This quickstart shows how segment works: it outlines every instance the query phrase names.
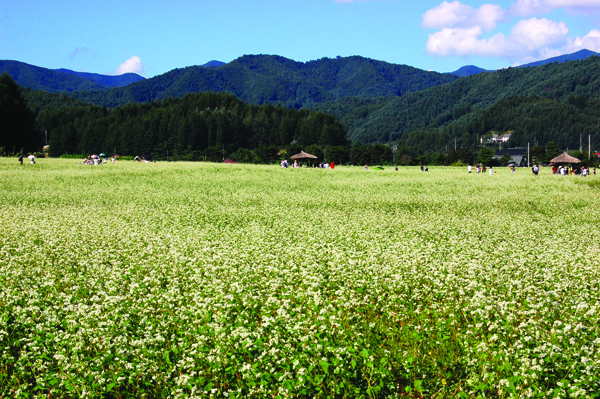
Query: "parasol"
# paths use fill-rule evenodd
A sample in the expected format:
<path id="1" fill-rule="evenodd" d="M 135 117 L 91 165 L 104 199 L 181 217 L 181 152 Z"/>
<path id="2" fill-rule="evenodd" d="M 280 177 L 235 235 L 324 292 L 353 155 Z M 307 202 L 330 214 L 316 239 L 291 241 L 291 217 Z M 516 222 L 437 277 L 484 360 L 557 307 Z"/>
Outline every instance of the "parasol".
<path id="1" fill-rule="evenodd" d="M 303 151 L 301 151 L 301 152 L 292 156 L 291 155 L 291 159 L 297 160 L 304 159 L 317 159 L 317 156 L 315 156 L 311 154 L 306 153 Z"/>
<path id="2" fill-rule="evenodd" d="M 569 163 L 567 164 L 574 163 L 578 163 L 582 162 L 580 160 L 576 158 L 571 156 L 565 152 L 562 152 L 564 153 L 550 160 L 550 163 Z"/>

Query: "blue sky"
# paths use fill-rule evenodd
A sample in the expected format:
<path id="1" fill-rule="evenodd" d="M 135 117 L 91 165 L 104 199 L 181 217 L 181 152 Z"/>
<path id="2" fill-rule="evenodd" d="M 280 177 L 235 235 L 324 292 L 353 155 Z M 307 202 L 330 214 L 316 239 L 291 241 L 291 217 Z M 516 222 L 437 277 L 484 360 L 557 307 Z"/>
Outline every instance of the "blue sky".
<path id="1" fill-rule="evenodd" d="M 133 72 L 150 77 L 178 68 L 203 64 L 211 60 L 228 62 L 245 54 L 276 54 L 301 62 L 327 57 L 359 55 L 379 60 L 442 72 L 452 71 L 470 63 L 488 69 L 495 69 L 573 52 L 583 48 L 600 52 L 600 0 L 439 1 L 373 0 L 226 0 L 215 1 L 193 0 L 154 1 L 112 0 L 95 1 L 67 0 L 19 0 L 0 2 L 0 59 L 9 59 L 53 69 L 61 68 L 106 74 Z"/>

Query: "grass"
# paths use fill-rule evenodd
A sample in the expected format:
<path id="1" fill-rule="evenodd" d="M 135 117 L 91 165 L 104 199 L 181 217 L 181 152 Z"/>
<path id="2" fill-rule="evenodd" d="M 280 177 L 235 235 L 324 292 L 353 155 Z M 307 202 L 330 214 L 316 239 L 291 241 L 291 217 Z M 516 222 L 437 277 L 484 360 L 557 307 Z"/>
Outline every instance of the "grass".
<path id="1" fill-rule="evenodd" d="M 95 167 L 78 165 L 76 160 L 40 159 L 37 165 L 20 166 L 14 159 L 0 159 L 0 222 L 0 396 L 13 397 L 392 397 L 596 397 L 600 389 L 599 327 L 600 289 L 597 177 L 554 176 L 545 168 L 537 178 L 525 169 L 512 173 L 499 167 L 493 176 L 466 173 L 466 168 L 432 168 L 427 174 L 414 167 L 379 171 L 347 167 L 325 170 L 199 163 L 120 163 Z"/>

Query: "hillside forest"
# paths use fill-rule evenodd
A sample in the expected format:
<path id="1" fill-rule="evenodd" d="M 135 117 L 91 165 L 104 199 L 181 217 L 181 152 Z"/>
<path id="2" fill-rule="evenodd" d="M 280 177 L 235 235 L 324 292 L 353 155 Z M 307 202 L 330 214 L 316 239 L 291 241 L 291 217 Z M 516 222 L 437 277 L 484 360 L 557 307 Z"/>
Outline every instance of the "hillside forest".
<path id="1" fill-rule="evenodd" d="M 535 67 L 511 68 L 464 77 L 453 76 L 448 82 L 432 79 L 435 75 L 413 74 L 413 86 L 407 86 L 395 73 L 414 73 L 406 68 L 383 68 L 381 64 L 357 57 L 307 65 L 272 56 L 246 56 L 236 62 L 208 69 L 215 71 L 227 67 L 230 75 L 235 66 L 256 84 L 256 91 L 240 76 L 233 80 L 244 90 L 245 103 L 236 93 L 192 92 L 180 95 L 190 80 L 184 77 L 199 70 L 180 70 L 118 88 L 90 91 L 52 93 L 25 88 L 19 90 L 20 101 L 27 104 L 27 120 L 34 118 L 38 138 L 25 147 L 38 150 L 44 143 L 42 132 L 47 132 L 52 156 L 106 152 L 127 155 L 151 155 L 156 159 L 173 159 L 214 160 L 229 158 L 243 162 L 272 162 L 309 147 L 322 160 L 355 164 L 445 164 L 478 162 L 499 146 L 488 141 L 492 134 L 512 133 L 508 147 L 525 147 L 529 145 L 539 153 L 538 159 L 545 159 L 548 152 L 579 149 L 582 138 L 591 139 L 593 153 L 600 147 L 600 57 L 594 56 L 578 61 L 557 62 Z M 285 98 L 290 89 L 283 77 L 295 68 L 305 74 L 319 70 L 331 81 L 326 89 L 317 92 L 305 91 L 300 105 L 297 97 L 286 104 L 269 99 Z M 125 94 L 144 86 L 158 98 L 175 91 L 175 96 L 138 102 L 129 100 Z M 93 105 L 86 101 L 102 102 L 98 93 L 111 98 L 124 97 L 125 105 L 112 107 L 108 104 Z M 13 139 L 4 139 L 0 146 L 5 154 L 16 146 Z M 3 76 L 5 91 L 14 93 L 15 84 Z M 275 85 L 269 72 L 273 67 L 278 70 Z M 264 97 L 265 90 L 272 90 L 272 97 Z M 379 78 L 373 79 L 373 69 Z M 589 154 L 579 154 L 588 160 Z M 259 84 L 262 75 L 265 85 Z"/>

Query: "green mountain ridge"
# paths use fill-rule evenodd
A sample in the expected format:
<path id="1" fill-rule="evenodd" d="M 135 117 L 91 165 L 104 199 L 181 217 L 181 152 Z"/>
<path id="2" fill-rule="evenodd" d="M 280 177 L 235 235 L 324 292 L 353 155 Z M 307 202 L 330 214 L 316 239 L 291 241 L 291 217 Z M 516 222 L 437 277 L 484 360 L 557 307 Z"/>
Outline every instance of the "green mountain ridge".
<path id="1" fill-rule="evenodd" d="M 398 140 L 403 144 L 425 151 L 443 150 L 457 139 L 460 146 L 477 146 L 480 142 L 479 138 L 493 131 L 516 131 L 511 140 L 511 145 L 522 145 L 534 140 L 553 141 L 564 147 L 579 141 L 579 133 L 591 135 L 600 144 L 600 136 L 596 137 L 596 127 L 600 121 L 596 108 L 600 101 L 600 57 L 595 56 L 579 61 L 546 64 L 538 67 L 501 69 L 493 73 L 484 73 L 462 78 L 453 82 L 395 98 L 382 98 L 371 101 L 352 99 L 341 99 L 334 102 L 321 104 L 313 108 L 340 118 L 351 140 L 365 142 L 386 142 Z M 519 108 L 524 112 L 515 114 L 515 108 Z"/>
<path id="2" fill-rule="evenodd" d="M 138 74 L 132 73 L 126 73 L 119 75 L 106 75 L 94 73 L 80 72 L 73 71 L 68 69 L 57 69 L 56 71 L 65 73 L 70 74 L 99 83 L 106 88 L 121 87 L 140 81 L 146 79 Z"/>
<path id="3" fill-rule="evenodd" d="M 246 55 L 224 65 L 214 68 L 195 66 L 173 70 L 164 74 L 120 88 L 101 91 L 97 90 L 73 93 L 75 97 L 86 102 L 113 107 L 135 102 L 149 102 L 170 97 L 181 97 L 187 93 L 210 92 L 225 92 L 235 95 L 243 101 L 259 105 L 268 103 L 297 108 L 350 96 L 368 97 L 387 96 L 398 96 L 456 80 L 456 76 L 424 71 L 405 65 L 397 65 L 356 56 L 331 59 L 327 58 L 303 63 L 278 56 L 266 55 Z"/>
<path id="4" fill-rule="evenodd" d="M 402 65 L 396 65 L 361 57 L 327 58 L 303 63 L 277 56 L 247 55 L 224 65 L 210 68 L 197 66 L 174 70 L 162 75 L 119 88 L 63 93 L 58 96 L 24 88 L 24 97 L 36 115 L 42 111 L 91 103 L 108 107 L 116 107 L 131 103 L 146 103 L 169 98 L 179 98 L 188 93 L 205 92 L 222 92 L 230 94 L 249 104 L 279 104 L 284 107 L 310 109 L 333 115 L 341 122 L 352 142 L 373 143 L 395 143 L 419 151 L 445 151 L 456 143 L 462 147 L 478 147 L 482 137 L 495 132 L 514 131 L 509 145 L 525 145 L 529 142 L 554 142 L 562 148 L 572 147 L 578 143 L 580 134 L 591 135 L 594 143 L 600 141 L 596 131 L 600 118 L 596 109 L 600 109 L 600 57 L 593 56 L 577 61 L 552 62 L 541 66 L 510 68 L 463 77 L 428 72 Z M 590 52 L 562 57 L 582 56 Z"/>
<path id="5" fill-rule="evenodd" d="M 120 75 L 105 75 L 93 73 L 77 72 L 66 69 L 51 69 L 40 67 L 17 61 L 7 60 L 0 60 L 0 74 L 7 71 L 19 86 L 49 92 L 64 92 L 71 93 L 79 91 L 94 90 L 105 90 L 109 88 L 122 87 L 144 79 L 142 76 L 132 73 L 128 73 Z"/>

